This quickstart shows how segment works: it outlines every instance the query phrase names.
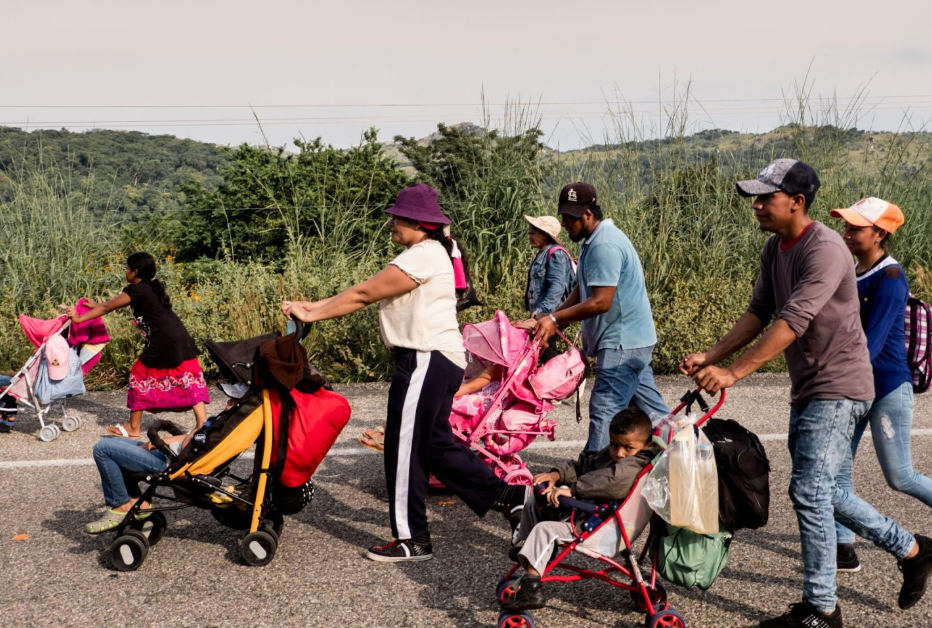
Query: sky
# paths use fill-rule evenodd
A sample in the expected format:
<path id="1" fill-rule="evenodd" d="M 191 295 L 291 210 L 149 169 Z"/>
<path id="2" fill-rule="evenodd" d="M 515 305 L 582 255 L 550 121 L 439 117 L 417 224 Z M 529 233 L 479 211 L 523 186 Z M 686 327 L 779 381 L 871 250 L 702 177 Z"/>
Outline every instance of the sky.
<path id="1" fill-rule="evenodd" d="M 932 4 L 926 0 L 771 2 L 752 3 L 745 0 L 562 1 L 472 0 L 465 2 L 398 0 L 391 2 L 287 0 L 160 0 L 156 2 L 93 0 L 0 0 L 0 125 L 27 128 L 115 128 L 167 134 L 224 144 L 288 144 L 295 137 L 315 138 L 344 148 L 358 143 L 364 130 L 374 125 L 385 142 L 397 134 L 421 138 L 436 129 L 436 123 L 482 122 L 486 115 L 493 126 L 512 126 L 516 102 L 542 126 L 548 145 L 565 150 L 639 134 L 654 137 L 669 128 L 670 113 L 686 102 L 688 129 L 717 128 L 763 133 L 786 121 L 785 102 L 801 90 L 809 94 L 815 121 L 833 121 L 867 130 L 920 129 L 932 118 Z"/>

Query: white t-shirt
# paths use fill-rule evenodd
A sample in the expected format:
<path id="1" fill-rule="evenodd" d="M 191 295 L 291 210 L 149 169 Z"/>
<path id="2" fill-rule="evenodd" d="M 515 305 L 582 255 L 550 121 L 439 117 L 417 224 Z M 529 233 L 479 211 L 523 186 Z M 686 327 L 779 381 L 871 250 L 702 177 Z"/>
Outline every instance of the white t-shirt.
<path id="1" fill-rule="evenodd" d="M 419 285 L 409 293 L 380 301 L 379 314 L 380 328 L 383 341 L 388 348 L 400 347 L 422 351 L 439 351 L 452 362 L 464 369 L 466 365 L 463 343 L 456 316 L 456 297 L 452 262 L 443 245 L 434 240 L 423 240 L 404 251 L 391 262 Z"/>

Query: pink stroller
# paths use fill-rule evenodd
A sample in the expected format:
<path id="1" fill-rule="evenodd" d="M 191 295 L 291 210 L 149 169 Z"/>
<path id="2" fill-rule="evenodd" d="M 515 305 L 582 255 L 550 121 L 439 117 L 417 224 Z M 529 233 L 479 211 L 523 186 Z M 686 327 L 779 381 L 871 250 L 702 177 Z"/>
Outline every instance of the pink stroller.
<path id="1" fill-rule="evenodd" d="M 494 380 L 479 393 L 462 396 L 454 401 L 450 419 L 454 437 L 473 449 L 504 481 L 513 484 L 531 485 L 534 478 L 518 454 L 540 436 L 554 440 L 555 421 L 545 418 L 553 407 L 552 401 L 566 399 L 577 390 L 585 374 L 585 359 L 579 349 L 560 334 L 570 347 L 568 351 L 538 368 L 538 346 L 527 332 L 513 326 L 502 311 L 497 311 L 493 319 L 482 323 L 465 325 L 463 331 L 464 345 L 470 357 L 471 370 L 496 364 L 501 367 L 501 377 Z"/>
<path id="2" fill-rule="evenodd" d="M 83 376 L 100 360 L 100 352 L 109 338 L 99 318 L 72 328 L 70 319 L 64 315 L 49 321 L 20 315 L 19 320 L 21 327 L 36 349 L 23 366 L 12 378 L 9 385 L 0 392 L 0 401 L 9 396 L 18 400 L 19 404 L 36 414 L 40 423 L 39 439 L 44 442 L 55 440 L 61 433 L 60 427 L 48 419 L 49 412 L 54 402 L 60 402 L 62 413 L 61 428 L 68 432 L 78 430 L 83 424 L 82 418 L 67 414 L 66 402 L 68 397 L 84 394 Z M 67 373 L 63 378 L 56 380 L 49 377 L 48 352 L 50 343 L 67 348 Z M 82 301 L 77 306 L 82 308 Z"/>

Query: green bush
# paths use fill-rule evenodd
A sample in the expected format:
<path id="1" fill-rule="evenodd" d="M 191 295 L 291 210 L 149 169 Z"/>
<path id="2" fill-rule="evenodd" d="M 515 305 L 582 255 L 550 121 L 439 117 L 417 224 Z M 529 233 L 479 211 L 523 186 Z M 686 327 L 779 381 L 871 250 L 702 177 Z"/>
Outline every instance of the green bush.
<path id="1" fill-rule="evenodd" d="M 437 186 L 456 235 L 470 255 L 472 275 L 483 305 L 464 312 L 460 322 L 484 320 L 500 307 L 514 320 L 522 316 L 527 268 L 535 252 L 528 246 L 523 215 L 555 214 L 557 194 L 564 184 L 584 179 L 596 186 L 603 211 L 630 237 L 641 257 L 658 332 L 654 366 L 659 373 L 672 373 L 684 353 L 703 349 L 722 336 L 745 309 L 755 279 L 764 238 L 746 200 L 734 193 L 737 178 L 752 178 L 771 159 L 790 155 L 805 159 L 819 171 L 823 185 L 812 216 L 840 230 L 842 223 L 828 217 L 828 211 L 872 194 L 898 203 L 907 215 L 906 225 L 894 235 L 895 254 L 907 270 L 915 293 L 932 298 L 932 211 L 928 134 L 886 134 L 878 141 L 833 119 L 813 120 L 802 114 L 764 137 L 712 131 L 690 136 L 675 115 L 656 140 L 640 140 L 644 133 L 620 126 L 616 137 L 593 150 L 557 154 L 542 147 L 534 117 L 519 111 L 496 133 L 441 126 L 432 145 L 402 139 L 400 149 L 416 169 L 415 178 Z M 212 189 L 191 184 L 183 190 L 189 212 L 160 219 L 145 230 L 127 227 L 59 167 L 35 167 L 5 173 L 0 211 L 8 242 L 0 251 L 0 366 L 18 367 L 31 350 L 16 322 L 16 313 L 53 317 L 59 305 L 81 297 L 110 298 L 122 288 L 124 256 L 133 250 L 150 250 L 161 260 L 159 272 L 183 321 L 201 346 L 208 339 L 233 340 L 284 328 L 281 300 L 325 298 L 375 274 L 399 251 L 389 241 L 382 210 L 411 179 L 387 161 L 372 131 L 360 148 L 341 152 L 319 143 L 300 144 L 297 156 L 244 146 L 231 152 L 222 168 L 224 183 Z M 376 307 L 343 320 L 314 325 L 306 345 L 316 365 L 336 381 L 383 381 L 391 372 L 391 359 L 380 340 Z M 113 338 L 90 384 L 121 386 L 142 342 L 125 312 L 107 318 Z M 232 206 L 264 208 L 262 212 L 224 212 Z M 217 373 L 205 358 L 208 376 Z"/>

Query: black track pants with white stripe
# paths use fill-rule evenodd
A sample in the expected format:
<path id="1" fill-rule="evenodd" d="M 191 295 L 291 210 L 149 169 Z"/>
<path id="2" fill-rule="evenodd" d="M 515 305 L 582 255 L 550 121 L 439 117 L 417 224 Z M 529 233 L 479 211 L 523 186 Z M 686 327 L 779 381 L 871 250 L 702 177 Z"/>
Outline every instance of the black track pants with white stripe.
<path id="1" fill-rule="evenodd" d="M 433 473 L 449 489 L 460 498 L 480 517 L 485 514 L 506 486 L 470 449 L 454 441 L 449 419 L 454 394 L 462 382 L 464 371 L 439 352 L 426 352 L 395 348 L 396 368 L 389 393 L 385 439 L 385 468 L 390 507 L 392 535 L 400 540 L 414 538 L 428 531 L 426 504 L 429 474 Z"/>

